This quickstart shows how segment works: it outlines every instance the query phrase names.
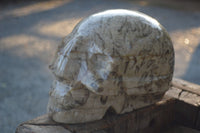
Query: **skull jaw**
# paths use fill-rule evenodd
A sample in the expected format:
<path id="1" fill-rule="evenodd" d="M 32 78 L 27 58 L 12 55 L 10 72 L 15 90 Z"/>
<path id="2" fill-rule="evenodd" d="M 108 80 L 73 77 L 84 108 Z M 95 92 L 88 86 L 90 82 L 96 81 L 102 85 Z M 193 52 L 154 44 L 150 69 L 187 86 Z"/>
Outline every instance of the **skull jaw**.
<path id="1" fill-rule="evenodd" d="M 95 108 L 95 107 L 92 109 L 83 109 L 85 108 L 79 109 L 73 109 L 60 112 L 58 112 L 50 113 L 50 117 L 55 121 L 59 123 L 66 123 L 70 124 L 83 123 L 95 121 L 102 119 L 109 108 L 110 107 L 100 108 Z M 127 104 L 125 108 L 116 114 L 122 114 L 130 112 L 136 109 L 137 107 L 137 109 L 151 105 L 159 101 L 158 99 L 146 102 L 140 100 L 142 99 L 138 98 L 138 100 L 134 99 L 136 100 L 132 103 L 125 103 Z M 137 103 L 134 105 L 132 104 Z M 117 106 L 119 105 L 114 105 Z M 114 109 L 116 112 L 115 108 Z M 131 102 L 130 100 L 129 102 Z"/>
<path id="2" fill-rule="evenodd" d="M 164 92 L 158 93 L 154 93 L 146 95 L 128 95 L 124 93 L 120 95 L 114 96 L 105 96 L 96 94 L 90 91 L 89 92 L 89 96 L 86 103 L 82 105 L 78 106 L 74 106 L 74 108 L 70 109 L 65 109 L 67 108 L 62 105 L 61 105 L 56 101 L 59 100 L 54 97 L 55 96 L 50 96 L 48 107 L 48 112 L 53 120 L 59 123 L 67 123 L 71 124 L 80 123 L 90 122 L 102 119 L 110 107 L 114 110 L 116 114 L 122 114 L 133 111 L 133 110 L 148 106 L 153 104 L 160 100 L 164 94 Z M 72 95 L 74 90 L 71 91 Z M 75 99 L 70 99 L 73 100 Z"/>

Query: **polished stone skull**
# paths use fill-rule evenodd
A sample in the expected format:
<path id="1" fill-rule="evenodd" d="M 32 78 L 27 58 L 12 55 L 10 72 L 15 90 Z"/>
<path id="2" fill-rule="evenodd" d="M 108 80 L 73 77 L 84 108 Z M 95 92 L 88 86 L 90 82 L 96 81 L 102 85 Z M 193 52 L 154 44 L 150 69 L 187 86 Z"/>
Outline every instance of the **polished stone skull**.
<path id="1" fill-rule="evenodd" d="M 92 15 L 80 22 L 68 36 L 64 39 L 62 44 L 58 48 L 57 53 L 52 65 L 49 65 L 55 76 L 55 81 L 53 82 L 48 105 L 48 111 L 55 122 L 68 123 L 82 123 L 101 119 L 108 109 L 112 109 L 118 114 L 126 113 L 145 106 L 151 105 L 161 99 L 164 94 L 169 88 L 170 82 L 172 78 L 174 66 L 174 52 L 172 43 L 168 34 L 162 26 L 154 19 L 144 14 L 137 12 L 125 10 L 109 10 Z"/>

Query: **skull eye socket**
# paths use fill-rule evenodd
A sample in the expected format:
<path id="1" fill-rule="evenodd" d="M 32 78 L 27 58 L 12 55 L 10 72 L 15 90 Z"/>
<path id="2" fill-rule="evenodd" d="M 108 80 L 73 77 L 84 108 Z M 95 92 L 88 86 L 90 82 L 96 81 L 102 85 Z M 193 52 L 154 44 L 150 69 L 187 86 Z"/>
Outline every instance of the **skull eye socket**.
<path id="1" fill-rule="evenodd" d="M 62 77 L 57 77 L 57 80 L 60 82 L 64 82 L 66 80 Z"/>

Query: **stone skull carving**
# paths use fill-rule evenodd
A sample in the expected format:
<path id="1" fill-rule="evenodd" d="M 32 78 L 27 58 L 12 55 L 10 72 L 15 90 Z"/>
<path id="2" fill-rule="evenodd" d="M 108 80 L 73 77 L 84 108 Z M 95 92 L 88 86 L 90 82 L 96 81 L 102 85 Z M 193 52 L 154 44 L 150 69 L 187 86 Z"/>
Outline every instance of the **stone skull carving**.
<path id="1" fill-rule="evenodd" d="M 92 15 L 80 22 L 68 36 L 64 39 L 62 44 L 58 48 L 57 54 L 50 68 L 51 68 L 56 78 L 52 86 L 48 106 L 48 111 L 53 119 L 58 122 L 65 123 L 82 123 L 101 119 L 109 108 L 111 108 L 118 114 L 125 113 L 154 103 L 161 99 L 164 94 L 168 89 L 172 78 L 174 66 L 174 52 L 172 43 L 168 34 L 162 26 L 154 19 L 141 13 L 127 10 L 107 10 L 109 11 L 102 12 Z"/>

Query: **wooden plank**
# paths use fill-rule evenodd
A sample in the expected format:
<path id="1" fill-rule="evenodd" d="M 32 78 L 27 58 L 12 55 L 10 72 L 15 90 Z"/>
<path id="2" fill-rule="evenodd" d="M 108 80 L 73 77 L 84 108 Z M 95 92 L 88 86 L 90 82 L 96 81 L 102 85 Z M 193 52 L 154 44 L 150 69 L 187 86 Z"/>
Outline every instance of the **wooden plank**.
<path id="1" fill-rule="evenodd" d="M 147 107 L 132 111 L 132 112 L 121 115 L 116 115 L 112 113 L 108 112 L 106 116 L 101 120 L 93 122 L 81 124 L 62 124 L 52 121 L 48 114 L 37 118 L 27 122 L 23 123 L 17 128 L 16 133 L 59 133 L 139 133 L 157 133 L 162 132 L 163 129 L 169 127 L 173 124 L 178 124 L 194 128 L 200 130 L 200 90 L 199 86 L 179 79 L 173 79 L 172 86 L 163 99 L 155 104 Z"/>
<path id="2" fill-rule="evenodd" d="M 24 125 L 17 128 L 16 133 L 73 133 L 71 132 L 70 131 L 66 129 L 61 126 L 57 126 L 53 125 L 49 126 L 51 125 L 34 125 L 24 124 Z"/>
<path id="3" fill-rule="evenodd" d="M 165 96 L 172 97 L 172 98 L 179 99 L 180 93 L 181 95 L 182 90 L 176 88 L 172 86 L 165 94 Z"/>
<path id="4" fill-rule="evenodd" d="M 174 112 L 175 110 L 174 115 L 174 120 L 177 124 L 182 125 L 188 127 L 190 127 L 196 129 L 196 121 L 198 114 L 199 108 L 191 104 L 189 104 L 185 102 L 177 100 L 175 106 L 176 106 Z"/>
<path id="5" fill-rule="evenodd" d="M 176 126 L 175 126 L 166 131 L 162 132 L 165 133 L 199 133 L 199 131 L 194 129 L 182 126 L 178 125 Z"/>
<path id="6" fill-rule="evenodd" d="M 200 95 L 200 85 L 199 85 L 185 81 L 180 79 L 174 78 L 173 78 L 172 82 L 172 86 L 179 89 L 190 92 L 190 93 L 194 93 L 195 94 Z"/>
<path id="7" fill-rule="evenodd" d="M 167 95 L 171 96 L 177 99 L 177 101 L 175 105 L 174 113 L 175 118 L 174 119 L 176 123 L 189 127 L 197 129 L 200 129 L 200 118 L 199 114 L 200 110 L 200 86 L 196 84 L 191 83 L 180 79 L 173 79 L 172 86 L 172 87 L 167 93 Z"/>
<path id="8" fill-rule="evenodd" d="M 70 133 L 123 133 L 144 133 L 148 132 L 149 133 L 153 133 L 158 132 L 165 128 L 171 124 L 173 120 L 173 108 L 175 100 L 176 99 L 165 99 L 162 101 L 157 103 L 157 104 L 147 107 L 128 113 L 122 115 L 108 114 L 101 120 L 93 122 L 81 124 L 61 124 L 53 122 L 47 115 L 42 116 L 33 120 L 26 122 L 22 124 L 17 128 L 16 133 L 33 133 L 31 132 L 38 133 L 45 132 L 51 133 L 55 133 L 56 130 L 59 133 L 65 133 L 63 132 Z"/>
<path id="9" fill-rule="evenodd" d="M 183 101 L 191 105 L 198 107 L 200 106 L 200 96 L 196 94 L 187 92 L 188 91 L 182 91 L 179 97 L 179 100 L 182 101 Z"/>
<path id="10" fill-rule="evenodd" d="M 196 129 L 200 130 L 200 110 L 198 113 L 196 124 Z"/>

